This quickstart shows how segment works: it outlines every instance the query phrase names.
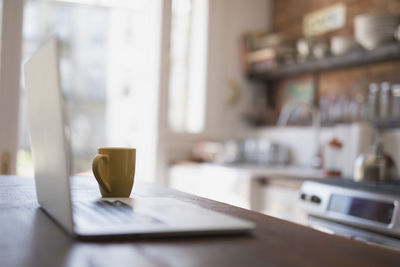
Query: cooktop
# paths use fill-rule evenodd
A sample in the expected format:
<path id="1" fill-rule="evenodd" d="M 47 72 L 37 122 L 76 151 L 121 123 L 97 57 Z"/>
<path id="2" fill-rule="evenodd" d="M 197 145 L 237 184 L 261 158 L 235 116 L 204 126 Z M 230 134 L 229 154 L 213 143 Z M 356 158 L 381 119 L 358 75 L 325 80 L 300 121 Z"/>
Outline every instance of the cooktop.
<path id="1" fill-rule="evenodd" d="M 365 181 L 361 182 L 357 182 L 350 179 L 338 178 L 327 178 L 323 180 L 313 181 L 315 182 L 335 186 L 342 187 L 355 190 L 372 192 L 375 193 L 386 194 L 400 196 L 400 180 L 382 183 L 383 182 L 369 182 Z"/>

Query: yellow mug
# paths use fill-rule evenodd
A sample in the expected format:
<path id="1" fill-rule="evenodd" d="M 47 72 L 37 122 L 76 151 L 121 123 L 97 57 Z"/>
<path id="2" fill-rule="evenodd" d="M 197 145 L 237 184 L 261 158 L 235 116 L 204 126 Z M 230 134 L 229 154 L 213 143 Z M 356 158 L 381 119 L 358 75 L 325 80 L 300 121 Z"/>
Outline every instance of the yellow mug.
<path id="1" fill-rule="evenodd" d="M 92 169 L 99 186 L 102 197 L 129 197 L 133 186 L 135 172 L 136 150 L 135 148 L 121 148 L 107 147 L 98 149 L 98 155 L 93 160 Z"/>

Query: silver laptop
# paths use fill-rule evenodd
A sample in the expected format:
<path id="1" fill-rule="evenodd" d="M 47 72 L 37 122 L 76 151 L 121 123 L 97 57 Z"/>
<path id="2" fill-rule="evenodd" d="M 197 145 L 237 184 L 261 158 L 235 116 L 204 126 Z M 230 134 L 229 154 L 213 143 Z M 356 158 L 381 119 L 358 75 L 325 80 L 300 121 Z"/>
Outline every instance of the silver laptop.
<path id="1" fill-rule="evenodd" d="M 42 46 L 24 66 L 24 74 L 27 98 L 32 150 L 34 163 L 36 191 L 39 203 L 46 212 L 51 217 L 68 232 L 74 236 L 87 238 L 125 235 L 140 236 L 191 235 L 210 234 L 245 233 L 254 229 L 254 224 L 250 222 L 198 207 L 192 204 L 168 198 L 150 197 L 143 198 L 135 196 L 131 198 L 120 198 L 89 200 L 79 200 L 71 199 L 68 144 L 66 135 L 63 99 L 60 86 L 60 79 L 58 59 L 58 42 L 56 38 L 52 38 Z"/>

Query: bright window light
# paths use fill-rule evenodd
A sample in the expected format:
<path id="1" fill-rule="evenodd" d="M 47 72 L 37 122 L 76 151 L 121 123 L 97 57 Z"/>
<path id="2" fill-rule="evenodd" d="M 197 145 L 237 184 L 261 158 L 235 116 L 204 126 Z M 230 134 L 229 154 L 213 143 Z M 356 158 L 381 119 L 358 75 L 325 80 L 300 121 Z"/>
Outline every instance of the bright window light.
<path id="1" fill-rule="evenodd" d="M 157 53 L 159 46 L 157 42 L 159 31 L 159 0 L 143 0 L 131 1 L 141 4 L 139 9 L 105 7 L 98 5 L 107 1 L 76 1 L 72 4 L 65 1 L 45 1 L 31 0 L 25 2 L 24 13 L 22 62 L 26 61 L 49 36 L 56 35 L 60 38 L 61 44 L 60 58 L 61 84 L 66 101 L 71 133 L 74 173 L 90 171 L 92 160 L 99 146 L 119 146 L 136 147 L 138 152 L 136 175 L 136 179 L 151 180 L 154 176 L 156 119 L 157 71 L 158 60 Z M 32 161 L 27 123 L 25 91 L 22 86 L 20 104 L 19 149 L 17 162 L 18 174 L 28 175 L 32 173 Z M 114 1 L 120 3 L 125 1 Z"/>
<path id="2" fill-rule="evenodd" d="M 206 85 L 207 42 L 208 14 L 208 1 L 202 0 L 172 0 L 172 7 L 171 39 L 170 58 L 169 95 L 168 119 L 170 128 L 175 132 L 200 133 L 204 128 Z"/>

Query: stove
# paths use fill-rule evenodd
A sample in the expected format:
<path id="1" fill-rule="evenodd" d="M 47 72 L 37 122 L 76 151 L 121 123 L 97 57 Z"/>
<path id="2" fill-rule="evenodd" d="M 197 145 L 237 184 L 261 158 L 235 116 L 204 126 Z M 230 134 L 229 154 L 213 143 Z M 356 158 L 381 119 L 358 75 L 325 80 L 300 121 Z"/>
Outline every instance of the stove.
<path id="1" fill-rule="evenodd" d="M 400 249 L 400 182 L 386 183 L 362 182 L 356 182 L 346 179 L 330 179 L 319 181 L 308 181 L 304 182 L 300 191 L 300 200 L 302 209 L 308 214 L 309 221 L 309 225 L 317 229 L 373 244 L 376 244 L 396 249 Z"/>
<path id="2" fill-rule="evenodd" d="M 319 181 L 314 181 L 319 184 L 323 184 L 351 189 L 362 191 L 381 193 L 391 195 L 396 195 L 400 197 L 400 181 L 395 181 L 383 183 L 379 182 L 356 182 L 350 179 L 331 178 L 333 179 L 327 179 Z"/>

